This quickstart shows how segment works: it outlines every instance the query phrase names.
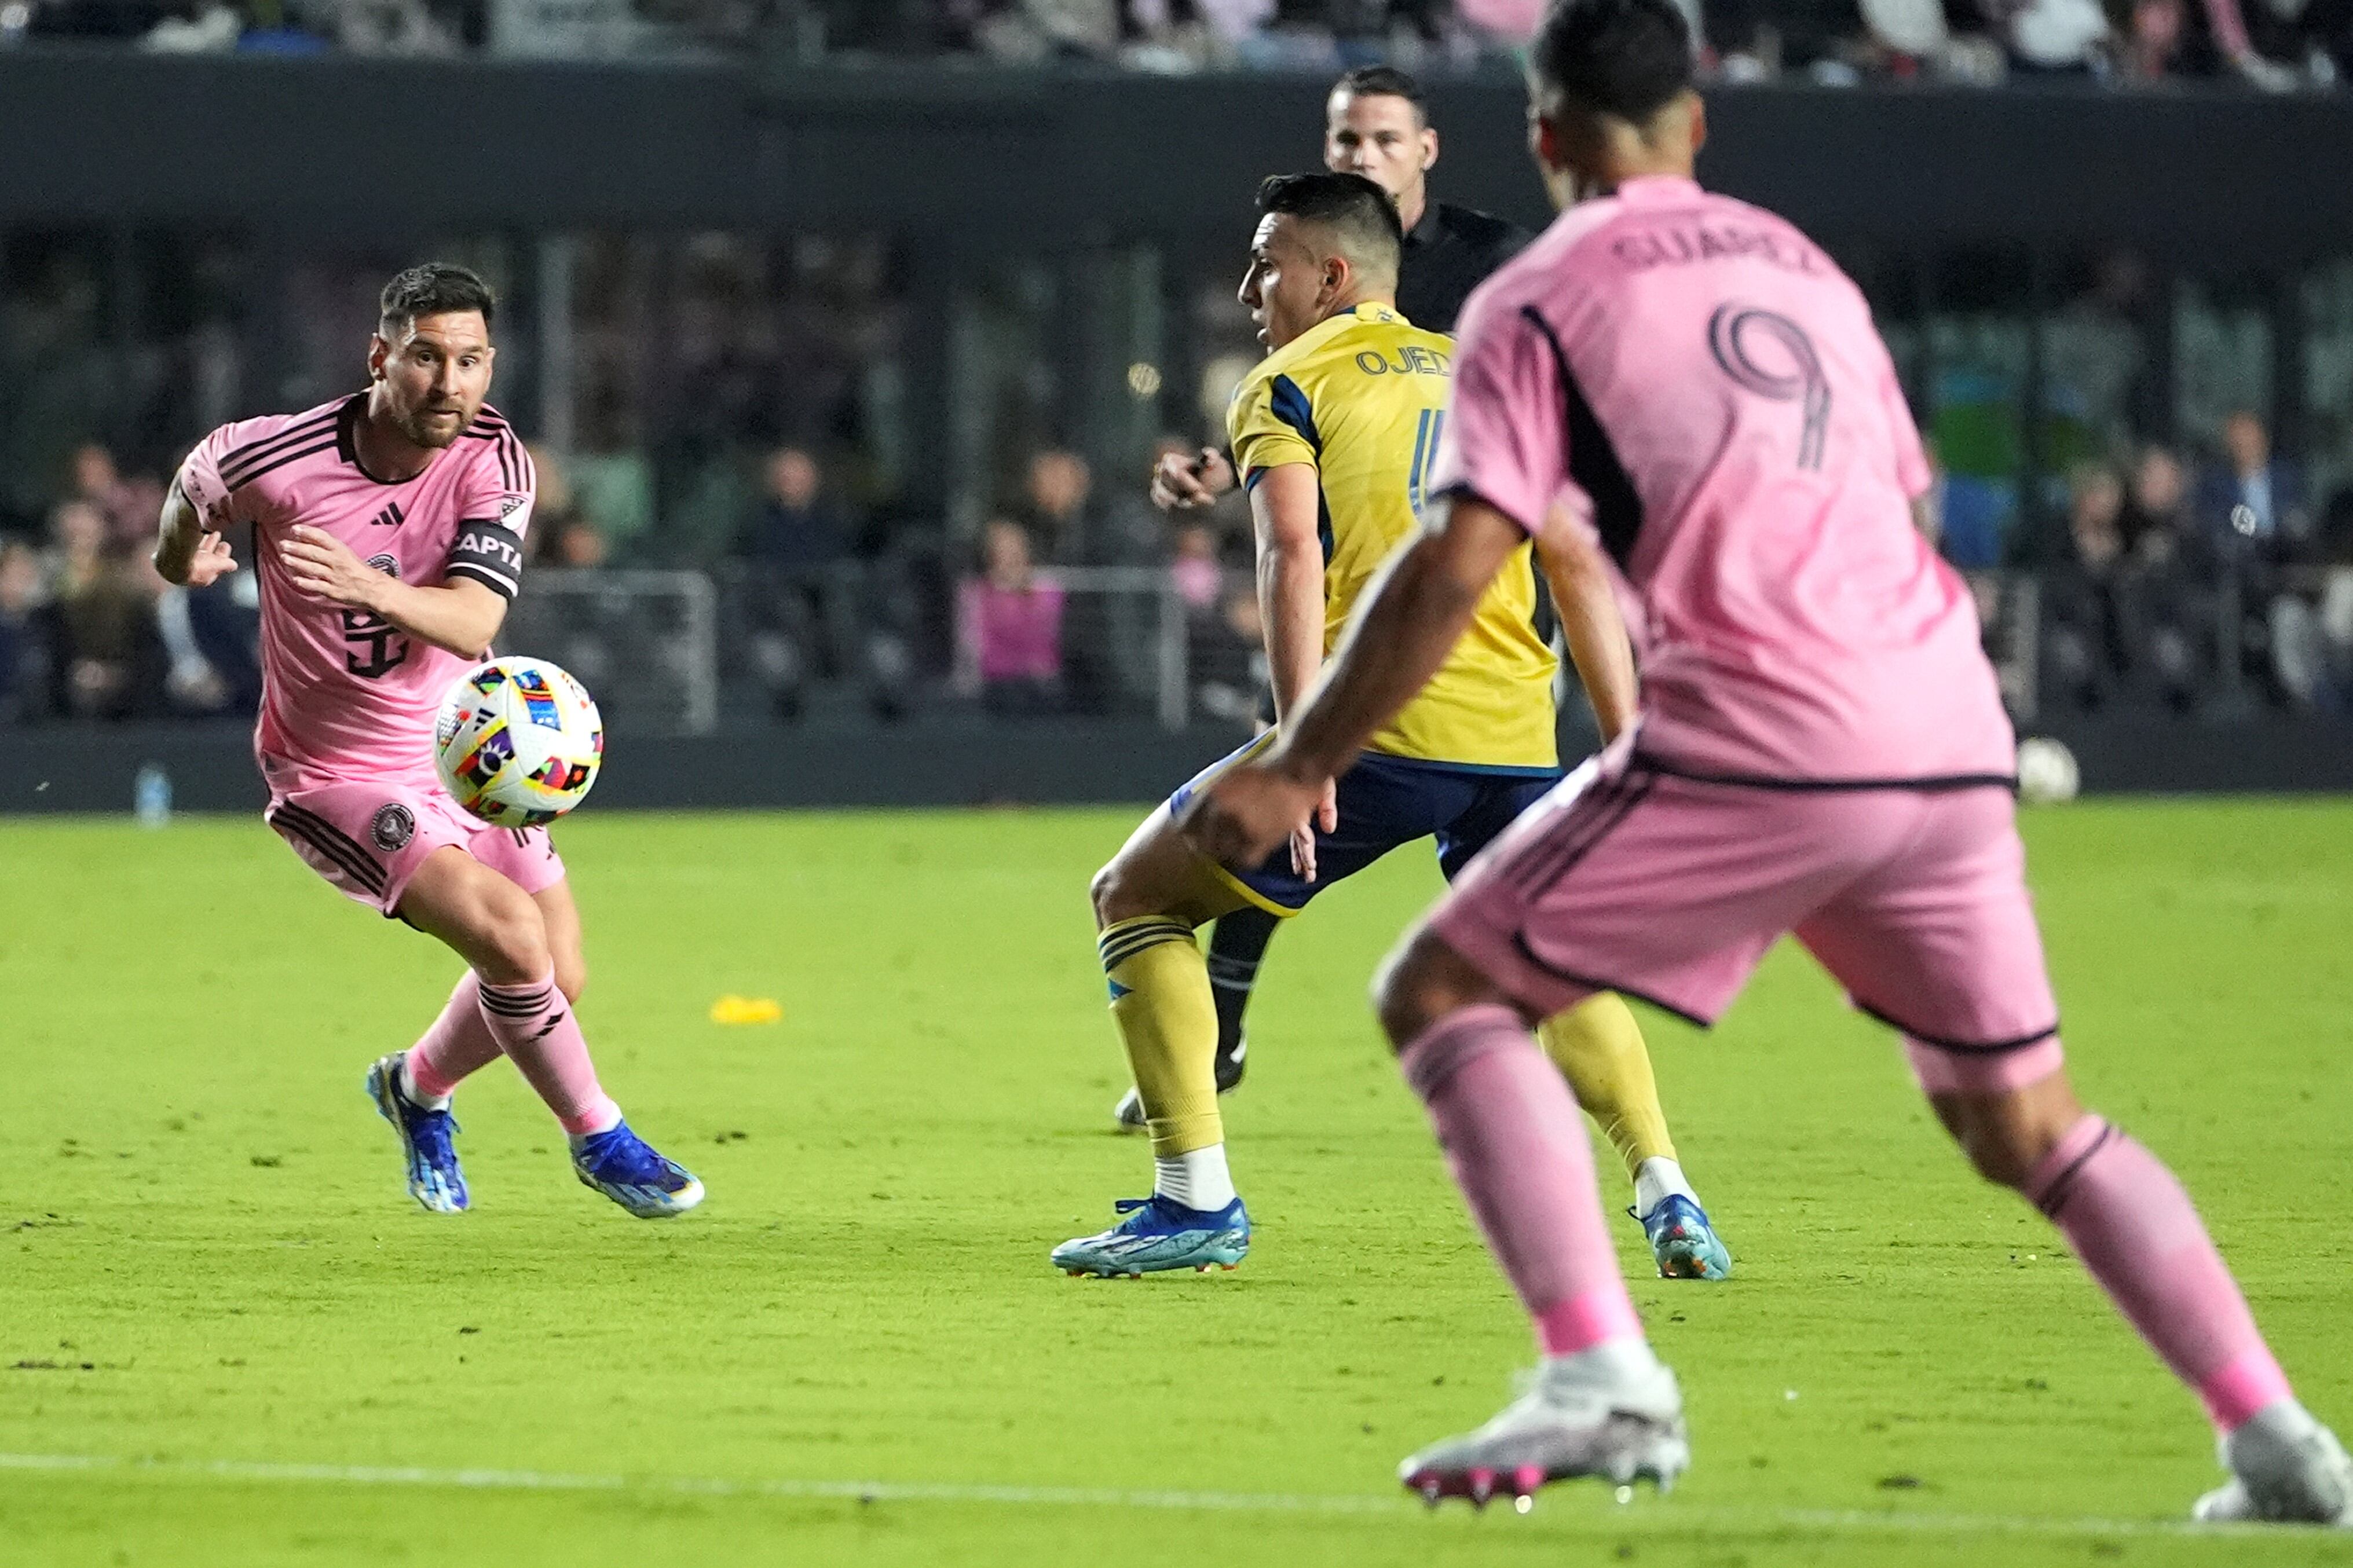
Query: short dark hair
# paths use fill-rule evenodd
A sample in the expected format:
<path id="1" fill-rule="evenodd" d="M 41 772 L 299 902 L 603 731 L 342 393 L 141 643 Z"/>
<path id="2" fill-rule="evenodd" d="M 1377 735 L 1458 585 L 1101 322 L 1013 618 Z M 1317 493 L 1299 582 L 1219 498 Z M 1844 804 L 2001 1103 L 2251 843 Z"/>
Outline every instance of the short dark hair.
<path id="1" fill-rule="evenodd" d="M 1392 277 L 1402 257 L 1404 235 L 1395 205 L 1386 191 L 1372 180 L 1354 173 L 1317 172 L 1271 176 L 1261 184 L 1258 195 L 1259 214 L 1293 216 L 1332 227 L 1352 258 L 1384 268 Z"/>
<path id="2" fill-rule="evenodd" d="M 1531 47 L 1531 63 L 1540 81 L 1587 108 L 1641 125 L 1692 85 L 1694 71 L 1689 26 L 1672 0 L 1553 0 Z"/>
<path id="3" fill-rule="evenodd" d="M 412 325 L 418 317 L 478 310 L 487 329 L 495 315 L 496 295 L 489 284 L 472 269 L 448 263 L 428 262 L 403 269 L 385 285 L 380 297 L 380 333 L 388 338 Z"/>
<path id="4" fill-rule="evenodd" d="M 1425 94 L 1417 79 L 1403 70 L 1388 66 L 1369 66 L 1350 69 L 1335 83 L 1326 98 L 1345 92 L 1353 97 L 1390 96 L 1403 99 L 1413 106 L 1418 120 L 1424 124 L 1429 123 L 1428 105 Z"/>

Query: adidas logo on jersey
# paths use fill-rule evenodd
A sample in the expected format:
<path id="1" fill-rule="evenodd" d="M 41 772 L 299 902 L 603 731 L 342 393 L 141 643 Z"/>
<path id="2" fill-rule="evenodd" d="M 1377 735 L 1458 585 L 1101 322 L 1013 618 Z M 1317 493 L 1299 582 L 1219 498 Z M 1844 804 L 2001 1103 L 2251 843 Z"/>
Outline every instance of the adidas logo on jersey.
<path id="1" fill-rule="evenodd" d="M 371 520 L 373 526 L 397 526 L 406 520 L 397 503 L 392 503 Z"/>

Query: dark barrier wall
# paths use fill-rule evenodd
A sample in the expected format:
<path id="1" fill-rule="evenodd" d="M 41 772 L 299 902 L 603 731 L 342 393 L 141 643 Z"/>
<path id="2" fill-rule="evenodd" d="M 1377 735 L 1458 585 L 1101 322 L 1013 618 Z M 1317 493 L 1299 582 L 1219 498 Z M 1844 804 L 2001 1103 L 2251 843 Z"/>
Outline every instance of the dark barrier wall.
<path id="1" fill-rule="evenodd" d="M 1229 237 L 1262 174 L 1314 163 L 1322 83 L 1264 76 L 1169 79 L 948 69 L 764 69 L 760 67 L 183 58 L 67 51 L 0 55 L 0 220 L 197 221 L 397 237 L 470 225 L 523 229 L 566 224 L 849 226 L 952 234 L 975 244 L 1115 236 Z M 2353 244 L 2353 100 L 2023 89 L 1999 91 L 1716 89 L 1709 96 L 1715 134 L 1702 168 L 1712 184 L 1780 209 L 1831 244 L 1984 239 L 2131 243 L 2164 259 L 2274 265 Z M 1543 206 L 1522 142 L 1523 100 L 1513 80 L 1446 87 L 1434 106 L 1446 140 L 1439 184 L 1451 198 L 1535 218 Z"/>
<path id="2" fill-rule="evenodd" d="M 1110 804 L 1153 802 L 1239 742 L 1237 733 L 1206 728 L 1171 733 L 1150 724 L 1075 721 L 1002 727 L 946 720 L 892 727 L 762 731 L 696 741 L 617 742 L 592 799 L 598 809 Z M 177 809 L 257 812 L 265 801 L 245 730 L 230 725 L 0 731 L 0 813 L 130 811 L 137 771 L 152 763 L 171 777 Z M 2158 718 L 2092 722 L 2054 732 L 2077 752 L 2085 790 L 2099 792 L 2335 791 L 2353 787 L 2353 729 L 2272 721 L 2207 726 Z"/>

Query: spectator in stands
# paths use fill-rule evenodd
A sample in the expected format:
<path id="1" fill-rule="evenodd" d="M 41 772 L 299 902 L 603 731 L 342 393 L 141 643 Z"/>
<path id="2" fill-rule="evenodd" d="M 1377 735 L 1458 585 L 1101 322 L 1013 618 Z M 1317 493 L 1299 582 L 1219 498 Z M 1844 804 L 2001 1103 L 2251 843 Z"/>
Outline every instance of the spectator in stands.
<path id="1" fill-rule="evenodd" d="M 1060 447 L 1036 452 L 1027 466 L 1021 518 L 1044 559 L 1061 565 L 1101 564 L 1109 558 L 1111 542 L 1094 496 L 1091 466 L 1078 453 Z"/>
<path id="2" fill-rule="evenodd" d="M 41 574 L 39 559 L 30 545 L 11 540 L 0 542 L 0 725 L 22 722 L 47 713 L 47 641 L 40 614 Z"/>
<path id="3" fill-rule="evenodd" d="M 94 505 L 75 500 L 60 505 L 52 515 L 52 547 L 47 587 L 60 707 L 79 717 L 124 718 L 144 706 L 158 652 L 153 595 L 131 554 L 110 546 L 105 518 Z"/>
<path id="4" fill-rule="evenodd" d="M 772 566 L 794 568 L 828 565 L 850 557 L 854 540 L 841 509 L 825 491 L 820 468 L 811 454 L 797 447 L 783 447 L 771 454 L 765 464 L 763 496 L 744 531 L 741 543 L 744 555 Z"/>
<path id="5" fill-rule="evenodd" d="M 2187 537 L 2187 473 L 2179 458 L 2168 447 L 2153 443 L 2143 449 L 2133 466 L 2122 522 L 2126 546 L 2143 558 L 2154 553 L 2168 559 L 2179 553 Z"/>
<path id="6" fill-rule="evenodd" d="M 818 673 L 839 672 L 842 648 L 855 639 L 853 584 L 843 580 L 841 569 L 851 558 L 853 534 L 840 509 L 826 493 L 821 468 L 809 452 L 793 446 L 773 451 L 764 466 L 762 497 L 744 525 L 739 545 L 744 563 L 733 573 L 734 605 L 752 662 L 779 717 L 797 718 L 803 710 L 807 685 Z"/>
<path id="7" fill-rule="evenodd" d="M 535 564 L 576 568 L 591 568 L 604 564 L 609 552 L 603 532 L 579 507 L 566 460 L 551 448 L 536 443 L 528 445 L 536 477 L 536 493 L 527 542 Z"/>
<path id="8" fill-rule="evenodd" d="M 2309 578 L 2320 565 L 2320 541 L 2298 466 L 2273 455 L 2267 429 L 2256 414 L 2242 409 L 2228 416 L 2223 426 L 2223 462 L 2202 476 L 2197 495 L 2196 518 L 2204 554 L 2220 568 L 2220 592 L 2236 595 L 2243 667 L 2269 700 L 2281 705 L 2308 705 L 2314 700 L 2325 665 Z"/>
<path id="9" fill-rule="evenodd" d="M 1033 715 L 1058 711 L 1062 705 L 1061 629 L 1065 598 L 1060 587 L 1037 580 L 1029 535 L 1018 522 L 1000 517 L 986 525 L 982 574 L 966 579 L 958 590 L 956 685 L 962 693 L 978 696 L 987 711 L 1003 715 Z"/>
<path id="10" fill-rule="evenodd" d="M 132 550 L 148 542 L 155 528 L 164 496 L 163 488 L 152 480 L 124 479 L 111 451 L 103 445 L 91 440 L 77 447 L 70 461 L 70 498 L 96 508 L 104 521 L 110 543 Z"/>
<path id="11" fill-rule="evenodd" d="M 2126 487 L 2114 470 L 2102 464 L 2084 464 L 2069 477 L 2071 556 L 2048 572 L 2042 590 L 2046 655 L 2056 698 L 2080 711 L 2096 711 L 2129 679 L 2134 662 L 2123 515 Z"/>

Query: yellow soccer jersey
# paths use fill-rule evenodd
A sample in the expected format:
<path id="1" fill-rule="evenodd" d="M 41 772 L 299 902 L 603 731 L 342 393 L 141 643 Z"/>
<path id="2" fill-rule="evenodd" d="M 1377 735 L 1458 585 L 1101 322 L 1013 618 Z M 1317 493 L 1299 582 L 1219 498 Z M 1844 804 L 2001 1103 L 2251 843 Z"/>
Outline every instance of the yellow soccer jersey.
<path id="1" fill-rule="evenodd" d="M 1303 463 L 1316 468 L 1322 499 L 1325 603 L 1324 654 L 1328 659 L 1368 581 L 1391 553 L 1417 531 L 1449 399 L 1451 339 L 1414 327 L 1390 307 L 1367 303 L 1320 323 L 1261 362 L 1237 389 L 1228 412 L 1233 461 L 1247 487 L 1273 467 Z M 1469 628 L 1428 686 L 1370 742 L 1371 750 L 1404 758 L 1502 770 L 1547 772 L 1557 766 L 1552 687 L 1558 664 L 1535 630 L 1534 563 L 1525 543 L 1486 591 Z"/>

